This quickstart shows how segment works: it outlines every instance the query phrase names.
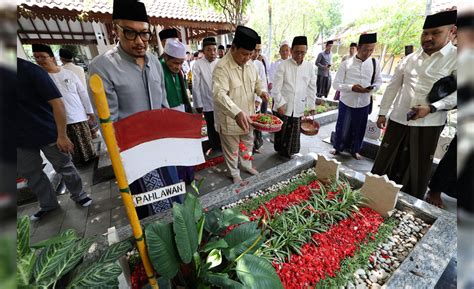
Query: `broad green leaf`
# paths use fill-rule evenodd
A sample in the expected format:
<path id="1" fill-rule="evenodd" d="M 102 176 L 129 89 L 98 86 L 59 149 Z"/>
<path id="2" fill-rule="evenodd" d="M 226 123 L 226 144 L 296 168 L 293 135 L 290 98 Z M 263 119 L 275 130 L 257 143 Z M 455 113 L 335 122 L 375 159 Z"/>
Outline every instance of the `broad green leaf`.
<path id="1" fill-rule="evenodd" d="M 72 246 L 70 248 L 66 253 L 64 257 L 60 259 L 56 266 L 52 275 L 47 278 L 44 282 L 38 282 L 38 284 L 44 285 L 44 284 L 48 285 L 55 282 L 55 281 L 60 279 L 64 275 L 70 271 L 79 263 L 90 247 L 92 243 L 92 239 L 86 238 L 88 239 L 83 239 L 77 242 Z"/>
<path id="2" fill-rule="evenodd" d="M 33 268 L 33 275 L 34 279 L 37 284 L 42 284 L 42 282 L 48 279 L 58 268 L 62 263 L 67 256 L 70 250 L 74 248 L 75 244 L 75 240 L 70 240 L 62 242 L 56 242 L 50 245 L 43 249 L 36 260 L 35 264 Z"/>
<path id="3" fill-rule="evenodd" d="M 205 219 L 206 216 L 204 215 L 203 214 L 197 224 L 198 236 L 198 244 L 201 244 L 202 240 L 203 233 L 204 229 Z"/>
<path id="4" fill-rule="evenodd" d="M 228 248 L 229 246 L 225 240 L 223 239 L 217 239 L 219 240 L 209 242 L 203 247 L 203 251 L 206 252 L 208 252 L 214 249 L 219 249 Z"/>
<path id="5" fill-rule="evenodd" d="M 147 247 L 148 247 L 148 252 L 151 262 L 158 273 L 166 278 L 171 279 L 176 275 L 179 270 L 179 259 L 173 237 L 172 226 L 171 224 L 164 224 L 159 222 L 155 222 L 147 226 L 145 231 Z"/>
<path id="6" fill-rule="evenodd" d="M 228 275 L 225 273 L 210 273 L 205 276 L 205 280 L 214 286 L 225 289 L 245 289 L 246 287 L 242 284 L 234 280 L 230 279 Z"/>
<path id="7" fill-rule="evenodd" d="M 16 278 L 18 286 L 26 286 L 30 285 L 30 281 L 32 274 L 33 267 L 35 263 L 36 257 L 36 253 L 33 251 L 26 255 L 25 255 L 21 258 L 17 258 L 17 278 Z"/>
<path id="8" fill-rule="evenodd" d="M 197 251 L 198 245 L 198 235 L 196 223 L 194 221 L 192 213 L 188 211 L 183 205 L 175 203 L 173 207 L 173 216 L 174 214 L 173 229 L 175 234 L 175 238 L 177 249 L 182 261 L 187 264 L 191 262 L 193 254 Z"/>
<path id="9" fill-rule="evenodd" d="M 95 263 L 84 271 L 83 274 L 75 276 L 75 277 L 69 284 L 67 288 L 103 288 L 105 284 L 107 284 L 117 278 L 122 272 L 121 267 L 115 262 L 111 263 Z"/>
<path id="10" fill-rule="evenodd" d="M 23 257 L 24 256 L 29 255 L 31 251 L 29 241 L 30 243 L 30 221 L 28 217 L 29 216 L 22 216 L 19 221 L 18 219 L 17 226 L 17 258 L 19 259 Z"/>
<path id="11" fill-rule="evenodd" d="M 201 217 L 203 215 L 202 211 L 202 207 L 200 202 L 198 198 L 194 195 L 190 193 L 189 192 L 186 196 L 184 203 L 184 207 L 190 212 L 192 212 L 193 216 L 194 222 L 198 222 L 198 221 Z"/>
<path id="12" fill-rule="evenodd" d="M 122 256 L 123 256 L 133 248 L 133 245 L 128 241 L 124 241 L 122 242 L 116 243 L 110 246 L 104 254 L 100 256 L 98 260 L 95 262 L 100 263 L 107 263 L 116 261 L 116 260 Z"/>
<path id="13" fill-rule="evenodd" d="M 76 232 L 72 229 L 69 229 L 65 231 L 56 236 L 37 243 L 33 245 L 30 246 L 33 248 L 43 248 L 54 244 L 63 243 L 78 239 Z"/>
<path id="14" fill-rule="evenodd" d="M 212 234 L 217 234 L 219 230 L 219 220 L 222 214 L 220 210 L 221 209 L 215 208 L 205 214 L 206 218 L 204 227 L 206 231 Z"/>
<path id="15" fill-rule="evenodd" d="M 229 247 L 223 250 L 225 255 L 228 260 L 233 261 L 253 244 L 260 235 L 260 231 L 257 226 L 257 222 L 253 222 L 249 223 L 246 223 L 239 226 L 227 234 L 224 238 L 227 243 Z M 249 252 L 253 252 L 258 249 L 259 245 L 257 245 Z"/>
<path id="16" fill-rule="evenodd" d="M 220 221 L 221 229 L 225 229 L 229 226 L 238 224 L 249 221 L 249 219 L 246 215 L 242 214 L 238 208 L 230 208 L 232 209 L 227 209 L 222 212 L 222 218 Z"/>
<path id="17" fill-rule="evenodd" d="M 250 254 L 245 254 L 238 261 L 235 269 L 240 280 L 244 285 L 250 289 L 272 288 L 273 289 L 283 289 L 281 282 L 274 268 L 271 263 L 264 259 Z"/>
<path id="18" fill-rule="evenodd" d="M 222 262 L 222 254 L 221 250 L 215 249 L 213 249 L 209 254 L 206 259 L 206 263 L 210 263 L 211 265 L 208 269 L 213 268 L 219 266 Z"/>

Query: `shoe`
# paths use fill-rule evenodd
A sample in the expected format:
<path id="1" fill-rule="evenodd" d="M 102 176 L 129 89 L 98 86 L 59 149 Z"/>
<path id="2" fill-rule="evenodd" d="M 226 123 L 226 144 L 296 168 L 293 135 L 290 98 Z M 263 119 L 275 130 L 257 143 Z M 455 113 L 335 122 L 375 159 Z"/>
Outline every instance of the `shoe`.
<path id="1" fill-rule="evenodd" d="M 240 183 L 242 180 L 243 179 L 239 176 L 235 176 L 234 178 L 233 176 L 233 184 Z"/>
<path id="2" fill-rule="evenodd" d="M 250 169 L 245 170 L 250 174 L 253 175 L 258 175 L 259 173 L 256 169 L 252 168 Z"/>
<path id="3" fill-rule="evenodd" d="M 92 201 L 92 199 L 88 197 L 86 197 L 84 198 L 81 200 L 76 202 L 83 207 L 87 207 L 91 205 Z"/>
<path id="4" fill-rule="evenodd" d="M 34 214 L 30 216 L 30 220 L 33 221 L 37 221 L 39 220 L 47 214 L 56 209 L 48 210 L 49 211 L 42 210 L 40 209 L 39 211 Z"/>

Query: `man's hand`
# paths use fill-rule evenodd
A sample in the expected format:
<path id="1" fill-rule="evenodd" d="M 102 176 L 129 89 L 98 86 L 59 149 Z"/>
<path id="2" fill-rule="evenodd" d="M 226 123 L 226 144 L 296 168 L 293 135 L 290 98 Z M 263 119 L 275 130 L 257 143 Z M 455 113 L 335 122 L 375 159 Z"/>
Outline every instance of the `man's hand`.
<path id="1" fill-rule="evenodd" d="M 74 151 L 74 146 L 73 144 L 67 136 L 58 136 L 57 141 L 56 143 L 60 151 L 67 153 L 73 153 Z"/>
<path id="2" fill-rule="evenodd" d="M 95 125 L 96 121 L 96 118 L 94 114 L 87 114 L 88 118 L 88 125 L 91 126 Z"/>
<path id="3" fill-rule="evenodd" d="M 272 83 L 269 83 L 268 86 L 268 90 L 271 91 L 272 87 Z"/>
<path id="4" fill-rule="evenodd" d="M 285 106 L 282 106 L 278 108 L 277 111 L 280 115 L 284 115 L 286 111 Z"/>
<path id="5" fill-rule="evenodd" d="M 203 112 L 203 108 L 201 107 L 197 107 L 196 110 L 198 113 L 202 113 Z"/>
<path id="6" fill-rule="evenodd" d="M 270 97 L 268 93 L 264 91 L 265 92 L 262 92 L 260 96 L 264 102 L 268 102 L 269 101 L 269 97 Z"/>
<path id="7" fill-rule="evenodd" d="M 352 86 L 352 91 L 360 93 L 368 93 L 372 91 L 368 89 L 363 87 L 360 85 L 358 84 L 356 84 Z"/>
<path id="8" fill-rule="evenodd" d="M 250 119 L 248 115 L 244 112 L 242 111 L 236 115 L 235 119 L 240 128 L 242 128 L 246 133 L 249 132 L 250 126 Z"/>
<path id="9" fill-rule="evenodd" d="M 386 117 L 384 116 L 378 116 L 377 122 L 376 123 L 378 128 L 383 129 L 386 127 Z"/>
<path id="10" fill-rule="evenodd" d="M 426 117 L 430 112 L 431 111 L 429 106 L 417 106 L 413 109 L 415 109 L 416 113 L 412 120 L 414 120 Z"/>

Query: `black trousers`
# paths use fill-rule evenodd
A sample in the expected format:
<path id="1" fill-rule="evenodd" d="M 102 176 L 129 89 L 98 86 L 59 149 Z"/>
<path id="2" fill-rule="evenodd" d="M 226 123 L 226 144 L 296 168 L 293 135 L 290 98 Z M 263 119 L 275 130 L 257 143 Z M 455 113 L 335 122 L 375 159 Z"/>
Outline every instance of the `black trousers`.
<path id="1" fill-rule="evenodd" d="M 204 112 L 204 116 L 206 121 L 207 131 L 209 142 L 213 150 L 220 150 L 221 148 L 221 144 L 219 135 L 215 129 L 214 122 L 214 115 L 212 111 L 208 112 Z"/>
<path id="2" fill-rule="evenodd" d="M 430 182 L 428 186 L 431 191 L 438 192 L 443 192 L 447 194 L 452 197 L 457 198 L 457 136 L 455 136 L 449 146 L 448 150 L 443 157 L 440 162 L 435 172 L 431 178 Z"/>

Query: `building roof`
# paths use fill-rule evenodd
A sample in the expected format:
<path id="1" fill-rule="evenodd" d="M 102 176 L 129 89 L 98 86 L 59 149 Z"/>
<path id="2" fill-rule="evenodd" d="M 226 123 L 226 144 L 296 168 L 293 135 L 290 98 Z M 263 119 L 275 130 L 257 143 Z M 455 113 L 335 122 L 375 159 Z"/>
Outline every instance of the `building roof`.
<path id="1" fill-rule="evenodd" d="M 99 22 L 104 23 L 111 33 L 112 14 L 112 0 L 19 0 L 17 16 L 19 28 L 18 34 L 23 43 L 45 42 L 51 44 L 85 44 L 96 43 L 94 32 L 92 28 L 92 22 Z M 190 40 L 199 40 L 207 36 L 213 36 L 231 32 L 233 27 L 226 19 L 224 15 L 216 12 L 211 8 L 206 8 L 190 5 L 188 0 L 144 0 L 151 25 L 158 25 L 164 28 L 185 28 L 186 38 Z"/>

